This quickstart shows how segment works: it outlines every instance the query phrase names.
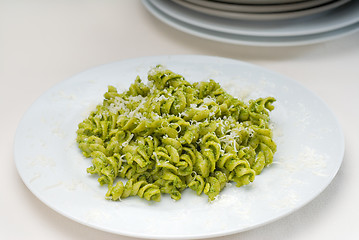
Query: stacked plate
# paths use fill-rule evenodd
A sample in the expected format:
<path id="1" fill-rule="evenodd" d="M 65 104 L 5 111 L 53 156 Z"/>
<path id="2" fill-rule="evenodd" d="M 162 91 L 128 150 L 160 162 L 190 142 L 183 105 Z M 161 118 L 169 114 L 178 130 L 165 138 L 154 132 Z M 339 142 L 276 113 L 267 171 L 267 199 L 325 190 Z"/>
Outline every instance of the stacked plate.
<path id="1" fill-rule="evenodd" d="M 355 32 L 359 29 L 359 1 L 355 0 L 339 0 L 335 1 L 331 0 L 142 0 L 143 3 L 152 14 L 162 21 L 180 30 L 200 37 L 229 43 L 250 45 L 257 46 L 285 46 L 311 44 L 325 41 L 343 36 Z"/>

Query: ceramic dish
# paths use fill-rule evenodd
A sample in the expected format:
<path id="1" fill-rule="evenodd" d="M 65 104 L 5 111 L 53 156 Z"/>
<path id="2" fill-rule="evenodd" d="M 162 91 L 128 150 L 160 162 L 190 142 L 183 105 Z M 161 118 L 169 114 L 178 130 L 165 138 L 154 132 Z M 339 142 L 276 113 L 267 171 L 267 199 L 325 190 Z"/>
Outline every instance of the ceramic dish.
<path id="1" fill-rule="evenodd" d="M 320 33 L 316 34 L 311 34 L 298 36 L 280 37 L 262 37 L 246 35 L 236 34 L 230 34 L 221 32 L 213 31 L 194 26 L 177 20 L 168 15 L 155 7 L 149 1 L 143 0 L 143 2 L 149 11 L 156 17 L 165 23 L 179 30 L 190 34 L 196 36 L 203 38 L 220 42 L 252 46 L 273 47 L 295 46 L 312 44 L 319 43 L 335 39 L 357 32 L 359 29 L 359 22 L 357 22 L 348 26 L 334 30 Z"/>
<path id="2" fill-rule="evenodd" d="M 333 0 L 320 0 L 300 2 L 288 3 L 284 4 L 262 5 L 235 4 L 231 3 L 226 3 L 214 1 L 202 0 L 180 0 L 185 1 L 189 3 L 207 8 L 209 8 L 233 12 L 266 13 L 282 12 L 291 11 L 296 11 L 304 9 L 311 8 L 325 4 Z"/>
<path id="3" fill-rule="evenodd" d="M 235 12 L 220 10 L 211 8 L 207 8 L 190 3 L 185 1 L 177 0 L 171 0 L 175 3 L 183 6 L 192 10 L 212 16 L 226 18 L 230 19 L 245 20 L 257 21 L 274 20 L 281 20 L 296 19 L 304 17 L 312 16 L 318 14 L 334 9 L 350 1 L 351 0 L 343 0 L 333 1 L 313 8 L 309 8 L 296 11 L 281 12 L 265 13 L 255 13 Z M 156 2 L 155 0 L 151 2 Z"/>
<path id="4" fill-rule="evenodd" d="M 282 4 L 291 3 L 302 2 L 313 1 L 311 0 L 215 0 L 215 1 L 228 3 L 241 4 L 247 4 L 258 5 L 265 4 L 263 5 L 272 4 Z"/>
<path id="5" fill-rule="evenodd" d="M 299 21 L 295 20 L 275 21 L 247 21 L 233 20 L 211 16 L 194 11 L 174 3 L 171 1 L 162 0 L 152 1 L 145 0 L 144 3 L 149 3 L 169 17 L 181 22 L 188 24 L 190 28 L 196 27 L 207 30 L 223 33 L 246 35 L 252 37 L 256 36 L 265 37 L 282 37 L 315 34 L 331 31 L 351 25 L 359 21 L 359 1 L 352 1 L 336 9 L 329 14 L 322 14 L 313 18 L 304 18 Z"/>
<path id="6" fill-rule="evenodd" d="M 94 228 L 109 232 L 133 237 L 157 239 L 190 239 L 223 236 L 255 228 L 274 221 L 298 210 L 320 194 L 334 178 L 341 164 L 344 151 L 344 140 L 342 131 L 334 115 L 317 96 L 296 82 L 278 74 L 240 61 L 218 57 L 184 55 L 180 56 L 158 56 L 126 60 L 97 67 L 78 74 L 54 86 L 37 99 L 24 115 L 17 129 L 14 144 L 14 156 L 17 169 L 23 181 L 33 194 L 45 204 L 59 213 L 75 221 Z M 151 202 L 135 197 L 128 198 L 121 201 L 109 201 L 104 198 L 107 189 L 99 185 L 97 178 L 86 173 L 86 168 L 91 165 L 90 160 L 83 157 L 75 142 L 77 126 L 102 100 L 108 85 L 114 85 L 121 89 L 127 89 L 137 76 L 145 79 L 149 70 L 158 64 L 162 64 L 175 72 L 181 73 L 190 82 L 207 80 L 211 78 L 218 82 L 232 94 L 246 100 L 259 97 L 272 96 L 276 98 L 275 109 L 271 114 L 274 137 L 277 147 L 273 164 L 262 172 L 252 184 L 239 188 L 229 185 L 222 191 L 218 199 L 209 204 L 206 195 L 198 196 L 190 188 L 183 192 L 181 201 L 174 201 L 167 195 L 163 196 L 161 202 Z"/>

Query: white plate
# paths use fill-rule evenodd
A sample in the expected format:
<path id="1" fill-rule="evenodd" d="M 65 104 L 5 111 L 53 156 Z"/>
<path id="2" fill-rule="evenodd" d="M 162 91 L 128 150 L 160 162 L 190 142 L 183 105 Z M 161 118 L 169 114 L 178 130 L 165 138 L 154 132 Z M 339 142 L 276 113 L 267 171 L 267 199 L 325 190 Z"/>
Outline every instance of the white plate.
<path id="1" fill-rule="evenodd" d="M 345 27 L 353 24 L 359 21 L 359 1 L 352 1 L 345 5 L 336 9 L 328 14 L 323 14 L 318 16 L 301 19 L 301 21 L 296 20 L 274 21 L 244 21 L 231 19 L 227 19 L 208 15 L 196 12 L 167 0 L 158 0 L 149 2 L 158 9 L 170 17 L 193 26 L 202 28 L 208 30 L 232 34 L 236 34 L 253 36 L 270 37 L 297 36 L 301 35 L 314 34 L 330 31 Z"/>
<path id="2" fill-rule="evenodd" d="M 16 133 L 14 145 L 14 154 L 16 166 L 24 183 L 41 201 L 64 216 L 91 227 L 105 231 L 134 237 L 158 239 L 188 239 L 221 236 L 251 229 L 269 223 L 287 215 L 302 207 L 321 193 L 333 179 L 341 164 L 344 151 L 343 133 L 333 114 L 319 98 L 296 82 L 285 77 L 256 66 L 239 61 L 216 57 L 188 55 L 160 56 L 126 60 L 105 65 L 81 73 L 56 85 L 42 95 L 23 116 Z M 91 165 L 90 160 L 82 156 L 75 141 L 77 126 L 95 106 L 101 102 L 109 84 L 127 89 L 138 75 L 145 79 L 148 70 L 158 64 L 162 64 L 175 72 L 183 74 L 188 81 L 202 81 L 211 78 L 221 83 L 230 93 L 245 99 L 269 96 L 276 97 L 275 109 L 271 114 L 277 148 L 273 164 L 262 172 L 253 183 L 244 187 L 227 186 L 221 193 L 219 199 L 210 204 L 205 195 L 199 197 L 190 189 L 185 190 L 180 201 L 176 202 L 164 195 L 160 203 L 151 202 L 135 197 L 128 198 L 118 202 L 105 200 L 106 187 L 99 186 L 97 178 L 86 173 L 86 168 Z"/>
<path id="3" fill-rule="evenodd" d="M 283 4 L 263 5 L 236 4 L 213 1 L 203 0 L 180 0 L 199 6 L 221 10 L 234 12 L 265 13 L 282 12 L 291 11 L 295 11 L 304 9 L 309 8 L 313 8 L 329 2 L 334 0 L 320 0 L 300 2 L 288 3 Z"/>
<path id="4" fill-rule="evenodd" d="M 177 29 L 190 34 L 207 39 L 227 43 L 254 46 L 276 47 L 305 45 L 323 42 L 331 40 L 351 34 L 359 30 L 359 22 L 334 30 L 315 34 L 293 36 L 273 37 L 266 37 L 246 35 L 236 34 L 232 34 L 204 29 L 178 20 L 170 16 L 158 9 L 147 0 L 142 0 L 143 3 L 150 12 L 156 17 L 165 23 Z"/>
<path id="5" fill-rule="evenodd" d="M 178 0 L 171 0 L 175 3 L 183 6 L 196 12 L 203 13 L 212 16 L 231 19 L 240 20 L 264 21 L 269 20 L 282 20 L 297 19 L 305 17 L 311 16 L 329 11 L 334 9 L 352 0 L 340 0 L 334 1 L 312 8 L 304 9 L 296 11 L 281 12 L 269 13 L 253 13 L 235 12 L 222 10 L 218 9 L 208 8 L 193 4 L 189 2 Z M 155 0 L 151 2 L 156 2 Z"/>

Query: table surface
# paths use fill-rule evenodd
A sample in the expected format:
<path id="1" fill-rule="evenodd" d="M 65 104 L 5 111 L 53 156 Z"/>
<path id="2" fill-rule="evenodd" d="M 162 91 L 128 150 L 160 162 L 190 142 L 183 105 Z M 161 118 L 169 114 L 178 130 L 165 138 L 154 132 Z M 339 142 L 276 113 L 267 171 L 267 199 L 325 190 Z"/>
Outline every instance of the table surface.
<path id="1" fill-rule="evenodd" d="M 252 47 L 227 44 L 203 39 L 175 30 L 153 17 L 144 7 L 139 0 L 131 1 L 127 0 L 80 0 L 76 1 L 64 0 L 43 1 L 39 0 L 0 0 L 0 107 L 1 111 L 0 138 L 1 167 L 0 182 L 0 239 L 134 239 L 93 229 L 75 222 L 57 213 L 40 202 L 25 186 L 18 174 L 14 162 L 13 148 L 14 134 L 22 116 L 32 103 L 48 89 L 57 83 L 77 73 L 95 66 L 130 58 L 158 55 L 187 54 L 211 55 L 239 59 L 277 72 L 299 82 L 323 99 L 337 117 L 344 131 L 346 148 L 342 166 L 331 184 L 315 199 L 298 211 L 273 223 L 248 231 L 220 238 L 225 240 L 240 239 L 245 240 L 260 239 L 349 239 L 359 235 L 357 220 L 359 216 L 359 173 L 359 151 L 355 150 L 359 145 L 359 64 L 359 33 L 323 43 L 305 46 L 273 48 L 265 47 Z"/>

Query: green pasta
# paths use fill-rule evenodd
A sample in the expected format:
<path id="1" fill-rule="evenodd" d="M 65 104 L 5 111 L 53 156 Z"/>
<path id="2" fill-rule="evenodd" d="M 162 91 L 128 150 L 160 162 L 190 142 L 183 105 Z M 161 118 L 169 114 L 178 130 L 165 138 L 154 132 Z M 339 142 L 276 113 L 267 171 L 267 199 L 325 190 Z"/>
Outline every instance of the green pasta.
<path id="1" fill-rule="evenodd" d="M 149 71 L 147 85 L 138 76 L 126 92 L 119 93 L 115 87 L 109 86 L 102 103 L 82 122 L 78 125 L 77 136 L 78 145 L 84 156 L 92 159 L 92 165 L 86 171 L 91 174 L 97 174 L 99 183 L 109 187 L 105 197 L 114 201 L 136 195 L 147 200 L 160 201 L 161 195 L 166 193 L 176 200 L 180 200 L 183 189 L 190 188 L 199 195 L 206 194 L 210 202 L 215 199 L 228 182 L 235 182 L 238 187 L 254 182 L 255 176 L 261 173 L 264 167 L 272 163 L 276 145 L 272 139 L 272 131 L 269 127 L 269 112 L 274 109 L 273 103 L 275 99 L 271 97 L 250 100 L 247 104 L 229 94 L 215 81 L 189 83 L 184 77 L 158 65 Z"/>

